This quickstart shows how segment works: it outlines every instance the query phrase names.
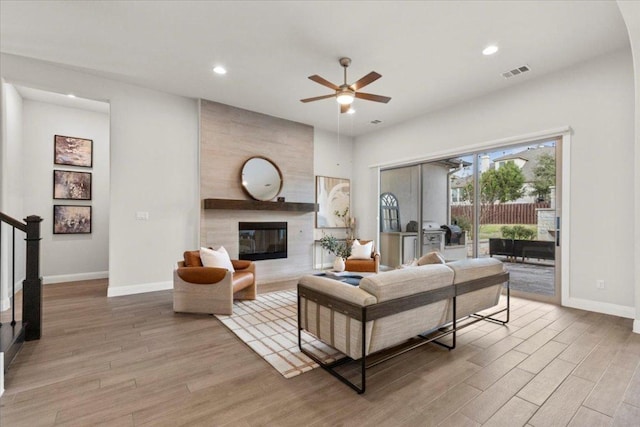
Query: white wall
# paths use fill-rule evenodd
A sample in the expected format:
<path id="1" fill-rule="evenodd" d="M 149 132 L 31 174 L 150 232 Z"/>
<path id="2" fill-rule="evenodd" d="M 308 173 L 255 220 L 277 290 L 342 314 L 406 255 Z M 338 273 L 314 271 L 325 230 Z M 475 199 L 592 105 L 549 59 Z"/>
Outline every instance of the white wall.
<path id="1" fill-rule="evenodd" d="M 23 101 L 20 95 L 12 85 L 3 82 L 2 87 L 2 136 L 1 179 L 2 195 L 0 203 L 0 211 L 20 221 L 26 217 L 22 197 L 23 191 L 23 175 L 20 167 L 14 168 L 8 166 L 21 164 L 23 153 L 22 137 L 23 111 Z M 12 274 L 11 269 L 14 261 L 11 257 L 13 252 L 12 247 L 12 227 L 3 223 L 0 245 L 2 245 L 2 277 L 0 281 L 0 312 L 10 308 L 10 299 Z M 15 235 L 15 291 L 21 289 L 25 274 L 25 234 L 17 229 Z"/>
<path id="2" fill-rule="evenodd" d="M 329 131 L 318 129 L 314 129 L 314 175 L 351 179 L 351 196 L 352 204 L 351 215 L 358 219 L 359 213 L 354 210 L 353 201 L 353 195 L 357 188 L 352 178 L 353 160 L 353 138 Z M 332 234 L 342 238 L 344 235 L 344 229 L 335 230 L 329 229 L 314 229 L 314 239 L 320 239 L 323 234 Z"/>
<path id="3" fill-rule="evenodd" d="M 449 196 L 447 192 L 448 187 L 447 183 L 449 169 L 441 165 L 435 164 L 426 164 L 422 166 L 423 186 L 423 219 L 434 221 L 441 225 L 447 223 L 448 204 L 447 203 Z"/>
<path id="4" fill-rule="evenodd" d="M 44 218 L 41 224 L 41 253 L 46 254 L 41 261 L 41 274 L 45 283 L 50 283 L 103 277 L 107 277 L 109 238 L 109 114 L 71 108 L 25 99 L 23 103 L 23 153 L 22 168 L 24 172 L 24 210 L 30 214 L 36 214 Z M 74 136 L 93 140 L 93 168 L 83 168 L 53 164 L 54 135 Z M 54 200 L 52 194 L 53 169 L 86 172 L 92 173 L 92 200 L 88 201 Z M 92 227 L 91 234 L 54 235 L 52 230 L 53 204 L 66 205 L 92 205 Z"/>
<path id="5" fill-rule="evenodd" d="M 397 198 L 400 224 L 400 231 L 405 232 L 407 225 L 410 221 L 419 221 L 419 209 L 418 202 L 420 186 L 419 183 L 419 166 L 413 166 L 404 167 L 387 170 L 381 172 L 380 183 L 380 194 L 390 192 Z M 379 197 L 376 214 L 379 215 Z M 380 251 L 385 250 L 381 246 Z"/>
<path id="6" fill-rule="evenodd" d="M 564 230 L 570 232 L 571 250 L 569 257 L 571 279 L 568 285 L 572 300 L 592 309 L 611 311 L 629 317 L 633 316 L 634 244 L 631 231 L 634 220 L 634 159 L 628 154 L 634 151 L 633 128 L 633 70 L 630 51 L 625 49 L 550 75 L 543 76 L 518 86 L 465 102 L 356 139 L 354 151 L 354 179 L 360 191 L 353 195 L 357 211 L 374 210 L 376 201 L 376 172 L 372 165 L 401 160 L 410 152 L 413 158 L 426 158 L 438 152 L 450 152 L 458 148 L 463 153 L 483 143 L 543 131 L 568 125 L 573 129 L 571 149 L 571 217 L 564 219 Z M 372 233 L 376 230 L 375 216 L 360 224 Z M 594 286 L 597 279 L 606 280 L 606 289 L 600 290 Z"/>
<path id="7" fill-rule="evenodd" d="M 185 249 L 196 247 L 198 240 L 199 213 L 197 148 L 198 144 L 198 114 L 197 101 L 135 86 L 61 67 L 41 61 L 3 54 L 0 58 L 2 77 L 9 82 L 59 93 L 73 93 L 80 97 L 110 102 L 110 129 L 111 149 L 109 241 L 109 295 L 112 296 L 172 288 L 172 267 Z M 136 221 L 136 211 L 149 212 L 149 221 Z M 43 259 L 50 255 L 42 252 Z"/>
<path id="8" fill-rule="evenodd" d="M 618 0 L 618 4 L 628 30 L 633 54 L 635 82 L 635 165 L 634 167 L 635 175 L 634 185 L 635 213 L 634 233 L 635 239 L 635 299 L 636 313 L 634 325 L 634 332 L 640 333 L 640 2 L 624 1 Z"/>

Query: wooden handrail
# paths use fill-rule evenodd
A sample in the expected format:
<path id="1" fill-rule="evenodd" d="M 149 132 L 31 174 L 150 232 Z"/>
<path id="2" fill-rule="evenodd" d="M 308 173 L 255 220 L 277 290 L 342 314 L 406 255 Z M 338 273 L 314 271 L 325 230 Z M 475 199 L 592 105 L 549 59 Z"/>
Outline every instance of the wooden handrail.
<path id="1" fill-rule="evenodd" d="M 9 216 L 5 214 L 0 212 L 0 220 L 7 223 L 12 226 L 26 233 L 26 224 Z"/>

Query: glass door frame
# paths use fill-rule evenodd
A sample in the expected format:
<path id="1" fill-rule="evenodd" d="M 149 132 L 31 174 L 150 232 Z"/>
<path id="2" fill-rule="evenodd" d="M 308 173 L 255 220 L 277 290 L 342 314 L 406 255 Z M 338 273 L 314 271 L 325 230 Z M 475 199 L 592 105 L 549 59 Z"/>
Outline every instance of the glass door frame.
<path id="1" fill-rule="evenodd" d="M 477 204 L 479 197 L 479 180 L 478 155 L 483 152 L 503 148 L 513 148 L 544 141 L 556 140 L 556 220 L 559 228 L 556 232 L 555 275 L 555 293 L 553 297 L 528 293 L 512 292 L 512 295 L 547 302 L 564 305 L 571 305 L 570 288 L 570 230 L 568 220 L 570 212 L 570 146 L 572 129 L 568 126 L 558 128 L 529 134 L 517 137 L 503 139 L 441 152 L 437 152 L 429 156 L 408 160 L 372 165 L 371 167 L 377 169 L 377 199 L 380 195 L 380 175 L 382 171 L 402 167 L 417 165 L 455 157 L 474 156 L 474 203 Z M 474 232 L 478 229 L 479 217 L 479 209 L 474 209 Z M 478 239 L 474 238 L 473 257 L 478 257 Z M 421 190 L 420 193 L 419 212 L 422 217 Z M 378 242 L 380 237 L 379 221 L 378 219 L 377 232 Z M 419 232 L 419 246 L 423 243 Z"/>

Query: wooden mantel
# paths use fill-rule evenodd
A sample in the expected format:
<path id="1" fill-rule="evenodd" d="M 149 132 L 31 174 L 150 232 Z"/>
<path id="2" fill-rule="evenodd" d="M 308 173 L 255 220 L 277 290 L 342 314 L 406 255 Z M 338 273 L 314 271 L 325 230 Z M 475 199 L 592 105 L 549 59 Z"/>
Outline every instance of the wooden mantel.
<path id="1" fill-rule="evenodd" d="M 279 202 L 267 201 L 247 200 L 225 199 L 204 199 L 204 209 L 246 210 L 261 210 L 282 211 L 305 212 L 313 212 L 317 211 L 317 204 L 313 203 Z"/>

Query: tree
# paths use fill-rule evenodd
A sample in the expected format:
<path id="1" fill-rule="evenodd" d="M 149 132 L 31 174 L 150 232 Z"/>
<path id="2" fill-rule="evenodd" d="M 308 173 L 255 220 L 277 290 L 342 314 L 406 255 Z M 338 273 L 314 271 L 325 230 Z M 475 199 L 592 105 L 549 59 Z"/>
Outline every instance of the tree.
<path id="1" fill-rule="evenodd" d="M 489 222 L 493 213 L 492 206 L 497 202 L 503 203 L 515 200 L 523 196 L 524 192 L 523 187 L 525 179 L 521 169 L 513 163 L 507 163 L 497 169 L 490 169 L 484 172 L 480 177 L 480 201 L 482 205 L 480 217 L 480 224 Z M 463 191 L 463 198 L 468 201 L 473 201 L 473 182 L 469 181 Z"/>
<path id="2" fill-rule="evenodd" d="M 487 205 L 495 204 L 497 202 L 503 203 L 515 200 L 523 196 L 523 192 L 524 176 L 521 170 L 514 163 L 508 163 L 497 169 L 490 169 L 483 173 L 480 178 L 480 200 L 482 204 Z M 463 191 L 463 198 L 469 201 L 473 201 L 473 182 L 469 181 L 466 185 Z"/>
<path id="3" fill-rule="evenodd" d="M 539 156 L 537 160 L 538 162 L 537 166 L 533 169 L 534 177 L 532 184 L 532 189 L 529 195 L 536 196 L 539 201 L 548 201 L 551 191 L 551 187 L 555 186 L 556 170 L 555 156 L 545 153 Z"/>

